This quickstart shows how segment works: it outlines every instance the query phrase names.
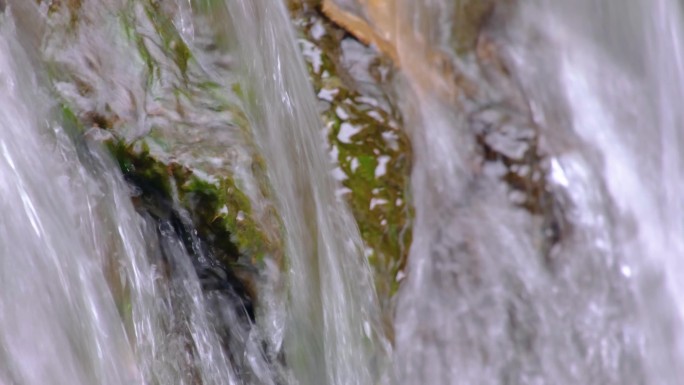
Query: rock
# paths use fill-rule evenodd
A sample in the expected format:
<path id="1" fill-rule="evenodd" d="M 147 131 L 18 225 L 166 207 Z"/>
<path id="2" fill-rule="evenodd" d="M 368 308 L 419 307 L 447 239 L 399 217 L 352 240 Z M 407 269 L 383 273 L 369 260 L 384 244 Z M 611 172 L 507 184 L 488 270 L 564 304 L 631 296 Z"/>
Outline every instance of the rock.
<path id="1" fill-rule="evenodd" d="M 378 0 L 367 1 L 339 0 L 323 0 L 322 5 L 322 10 L 325 15 L 365 44 L 375 46 L 384 54 L 393 59 L 395 63 L 399 64 L 394 35 L 394 2 Z"/>
<path id="2" fill-rule="evenodd" d="M 119 162 L 124 175 L 142 194 L 137 200 L 155 217 L 167 220 L 171 216 L 185 211 L 210 253 L 240 281 L 252 295 L 257 270 L 266 255 L 277 260 L 282 259 L 279 221 L 270 200 L 263 162 L 250 138 L 250 128 L 241 107 L 241 95 L 237 83 L 209 73 L 231 60 L 216 49 L 206 46 L 212 37 L 200 30 L 192 40 L 176 27 L 176 20 L 184 10 L 179 8 L 165 8 L 155 1 L 108 3 L 84 2 L 52 3 L 45 15 L 45 22 L 51 25 L 52 34 L 46 37 L 46 60 L 50 77 L 61 100 L 63 117 L 84 132 L 105 131 L 108 135 L 100 135 Z M 200 63 L 195 54 L 201 54 L 210 58 Z M 118 14 L 121 18 L 111 18 L 112 13 Z M 118 60 L 108 60 L 115 54 Z"/>
<path id="3" fill-rule="evenodd" d="M 547 183 L 548 166 L 540 144 L 539 133 L 522 91 L 511 76 L 504 59 L 499 56 L 499 44 L 493 31 L 507 9 L 509 1 L 477 0 L 459 0 L 451 2 L 431 2 L 388 0 L 323 0 L 322 9 L 326 16 L 364 43 L 376 46 L 379 50 L 392 59 L 400 74 L 418 98 L 434 97 L 459 112 L 471 129 L 479 159 L 473 169 L 476 175 L 486 169 L 501 169 L 497 177 L 507 185 L 512 203 L 543 219 L 544 224 L 540 232 L 552 234 L 542 248 L 548 251 L 559 236 L 557 229 L 561 228 L 557 213 L 557 201 Z"/>
<path id="4" fill-rule="evenodd" d="M 401 116 L 396 108 L 392 80 L 395 68 L 390 58 L 350 36 L 321 12 L 321 2 L 298 3 L 290 6 L 293 21 L 297 29 L 314 88 L 318 96 L 332 160 L 337 166 L 333 173 L 344 187 L 337 193 L 348 202 L 357 221 L 366 247 L 366 254 L 375 272 L 376 285 L 390 332 L 392 310 L 391 299 L 399 284 L 397 278 L 404 266 L 411 240 L 411 227 L 412 209 L 407 195 L 411 165 L 411 149 L 406 133 L 402 128 Z"/>
<path id="5" fill-rule="evenodd" d="M 322 7 L 324 14 L 366 44 L 375 46 L 382 52 L 394 60 L 397 65 L 401 65 L 397 50 L 399 45 L 415 40 L 414 34 L 422 32 L 415 26 L 406 26 L 398 29 L 397 22 L 402 19 L 401 12 L 410 12 L 406 4 L 396 0 L 323 0 Z M 443 8 L 430 19 L 448 22 L 452 27 L 449 39 L 451 47 L 459 54 L 474 49 L 480 28 L 494 7 L 494 0 L 457 0 L 452 3 L 445 3 Z M 413 6 L 420 6 L 419 2 Z"/>
<path id="6" fill-rule="evenodd" d="M 138 200 L 157 217 L 168 218 L 169 206 L 186 211 L 211 252 L 250 288 L 264 256 L 282 261 L 283 251 L 279 220 L 272 201 L 264 164 L 251 137 L 252 132 L 242 106 L 250 97 L 243 94 L 232 71 L 236 59 L 231 56 L 231 42 L 218 39 L 216 31 L 224 27 L 203 15 L 225 12 L 220 3 L 208 2 L 195 12 L 193 22 L 187 25 L 188 11 L 180 3 L 145 1 L 105 4 L 98 2 L 79 2 L 77 8 L 65 3 L 53 3 L 46 12 L 46 21 L 54 32 L 45 42 L 50 74 L 63 104 L 63 113 L 87 130 L 93 127 L 110 133 L 104 136 L 127 178 L 143 192 Z M 319 97 L 326 136 L 344 188 L 338 194 L 349 202 L 367 247 L 367 255 L 376 273 L 377 287 L 389 317 L 390 299 L 398 285 L 396 277 L 403 266 L 410 242 L 411 209 L 406 196 L 411 160 L 410 148 L 388 86 L 394 69 L 390 59 L 350 37 L 321 14 L 319 6 L 291 7 L 293 21 L 298 30 L 314 88 Z M 117 20 L 110 17 L 113 12 L 122 16 Z M 119 57 L 116 61 L 107 60 L 112 55 Z"/>

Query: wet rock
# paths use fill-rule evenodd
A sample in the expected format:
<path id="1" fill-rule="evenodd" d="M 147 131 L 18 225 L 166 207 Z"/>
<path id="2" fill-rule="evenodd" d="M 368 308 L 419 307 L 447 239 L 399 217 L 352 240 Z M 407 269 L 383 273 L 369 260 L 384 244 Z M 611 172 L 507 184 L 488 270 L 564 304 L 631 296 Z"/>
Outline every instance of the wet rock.
<path id="1" fill-rule="evenodd" d="M 271 199 L 273 195 L 265 176 L 265 165 L 254 143 L 242 103 L 250 103 L 250 96 L 242 92 L 233 71 L 236 62 L 231 50 L 233 42 L 222 40 L 221 28 L 211 16 L 225 11 L 218 2 L 207 2 L 197 9 L 188 24 L 189 10 L 174 2 L 123 1 L 119 3 L 79 2 L 78 7 L 63 3 L 49 3 L 44 14 L 55 34 L 47 39 L 46 57 L 57 94 L 62 98 L 64 114 L 107 142 L 126 176 L 141 192 L 138 198 L 156 217 L 169 218 L 168 206 L 185 210 L 210 252 L 251 290 L 255 274 L 265 256 L 282 262 L 281 225 Z M 387 309 L 398 284 L 396 277 L 403 266 L 410 241 L 411 209 L 406 196 L 411 153 L 389 86 L 393 71 L 392 60 L 364 45 L 324 17 L 318 3 L 291 8 L 325 124 L 322 129 L 328 139 L 332 158 L 343 186 L 338 194 L 349 202 L 367 246 L 366 253 L 376 272 L 378 289 Z M 120 15 L 119 20 L 108 17 L 113 13 Z M 114 54 L 118 60 L 108 60 Z"/>
<path id="2" fill-rule="evenodd" d="M 46 38 L 45 58 L 49 75 L 61 100 L 63 118 L 84 133 L 95 136 L 107 144 L 118 161 L 125 176 L 138 190 L 137 200 L 156 218 L 168 220 L 179 210 L 184 211 L 208 252 L 238 280 L 223 280 L 235 287 L 245 286 L 246 297 L 252 297 L 256 272 L 266 255 L 279 260 L 282 252 L 278 219 L 268 197 L 270 190 L 265 180 L 263 163 L 249 136 L 250 129 L 241 107 L 239 89 L 234 81 L 208 73 L 231 59 L 205 44 L 211 37 L 198 32 L 191 40 L 177 24 L 183 9 L 152 1 L 123 1 L 119 3 L 80 2 L 74 7 L 71 2 L 43 4 L 44 17 L 54 33 Z M 200 63 L 198 53 L 210 58 Z M 113 54 L 118 60 L 109 60 Z"/>
<path id="3" fill-rule="evenodd" d="M 310 1 L 303 4 L 291 5 L 291 11 L 315 91 L 320 102 L 320 110 L 325 124 L 324 131 L 329 143 L 331 159 L 337 167 L 332 171 L 343 187 L 338 193 L 340 197 L 347 200 L 358 223 L 366 248 L 366 254 L 376 274 L 376 286 L 387 316 L 391 314 L 391 298 L 399 283 L 397 278 L 404 265 L 411 239 L 410 223 L 412 214 L 407 195 L 411 162 L 411 149 L 395 104 L 391 82 L 395 69 L 391 59 L 347 33 L 323 14 L 320 2 Z"/>
<path id="4" fill-rule="evenodd" d="M 391 0 L 324 0 L 322 10 L 332 20 L 363 42 L 375 46 L 393 60 L 417 97 L 436 97 L 463 116 L 475 139 L 477 158 L 473 165 L 474 176 L 487 174 L 505 183 L 511 203 L 543 218 L 540 232 L 545 240 L 542 246 L 545 255 L 560 238 L 563 227 L 558 211 L 558 200 L 548 183 L 549 168 L 540 143 L 540 134 L 524 95 L 499 54 L 501 41 L 496 39 L 496 26 L 507 9 L 508 3 L 485 0 L 462 0 L 429 4 Z"/>
<path id="5" fill-rule="evenodd" d="M 409 25 L 399 29 L 397 25 L 401 17 L 397 17 L 400 7 L 407 7 L 398 0 L 323 0 L 322 5 L 322 11 L 331 19 L 366 44 L 372 45 L 394 60 L 401 67 L 400 59 L 397 51 L 399 42 L 411 40 L 410 35 L 418 32 L 415 26 Z M 447 44 L 455 52 L 459 54 L 473 50 L 476 45 L 480 29 L 493 9 L 495 4 L 494 0 L 457 0 L 453 2 L 444 2 L 441 7 L 433 7 L 434 13 L 430 19 L 440 23 L 452 26 Z M 415 4 L 420 7 L 420 2 Z"/>

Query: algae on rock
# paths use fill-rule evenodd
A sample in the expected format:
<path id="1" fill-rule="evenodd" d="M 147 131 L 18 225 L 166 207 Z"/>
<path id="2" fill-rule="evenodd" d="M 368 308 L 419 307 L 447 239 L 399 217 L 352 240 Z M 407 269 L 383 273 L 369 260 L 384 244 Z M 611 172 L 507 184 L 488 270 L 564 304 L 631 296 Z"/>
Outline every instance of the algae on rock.
<path id="1" fill-rule="evenodd" d="M 349 203 L 366 245 L 366 254 L 374 270 L 376 286 L 389 326 L 392 309 L 391 299 L 399 284 L 411 239 L 411 206 L 407 196 L 411 161 L 411 151 L 407 136 L 401 128 L 401 116 L 394 107 L 390 82 L 393 71 L 391 60 L 373 49 L 348 36 L 345 31 L 326 18 L 320 11 L 320 2 L 311 1 L 289 5 L 293 20 L 299 34 L 300 43 L 314 88 L 319 100 L 332 160 L 338 166 L 332 171 L 344 187 L 337 193 Z"/>
<path id="2" fill-rule="evenodd" d="M 266 255 L 278 260 L 282 259 L 279 221 L 270 200 L 263 163 L 250 137 L 250 128 L 242 110 L 234 79 L 229 76 L 215 76 L 215 68 L 223 66 L 231 59 L 211 48 L 211 38 L 205 31 L 195 30 L 196 35 L 191 39 L 177 26 L 183 10 L 165 2 L 128 0 L 115 3 L 86 2 L 51 4 L 44 17 L 54 33 L 46 38 L 45 60 L 52 80 L 65 108 L 86 132 L 93 129 L 106 130 L 106 138 L 126 177 L 140 187 L 146 198 L 169 201 L 169 207 L 186 211 L 203 239 L 222 262 L 248 281 L 254 280 L 253 273 Z M 107 60 L 111 55 L 118 55 L 117 61 Z M 202 54 L 202 63 L 195 57 Z"/>
<path id="3" fill-rule="evenodd" d="M 257 267 L 265 254 L 282 262 L 281 224 L 272 201 L 273 194 L 267 181 L 264 163 L 256 147 L 243 107 L 251 97 L 242 93 L 235 75 L 231 45 L 205 15 L 226 10 L 211 1 L 198 2 L 194 14 L 183 8 L 183 3 L 123 0 L 112 3 L 86 2 L 51 4 L 44 17 L 56 33 L 46 39 L 46 59 L 56 91 L 85 129 L 96 127 L 110 132 L 111 147 L 128 178 L 158 194 L 154 199 L 168 199 L 188 212 L 200 232 L 227 264 L 234 264 L 240 254 L 241 264 Z M 303 4 L 291 7 L 293 21 L 300 34 L 300 41 L 319 101 L 333 160 L 338 166 L 334 172 L 344 187 L 339 193 L 351 206 L 367 248 L 366 254 L 375 270 L 377 288 L 386 310 L 390 308 L 390 299 L 397 287 L 410 242 L 411 209 L 407 195 L 411 159 L 410 146 L 392 102 L 391 89 L 386 88 L 393 71 L 391 61 L 352 38 L 322 15 L 319 7 Z M 119 57 L 115 62 L 107 59 L 112 55 Z"/>

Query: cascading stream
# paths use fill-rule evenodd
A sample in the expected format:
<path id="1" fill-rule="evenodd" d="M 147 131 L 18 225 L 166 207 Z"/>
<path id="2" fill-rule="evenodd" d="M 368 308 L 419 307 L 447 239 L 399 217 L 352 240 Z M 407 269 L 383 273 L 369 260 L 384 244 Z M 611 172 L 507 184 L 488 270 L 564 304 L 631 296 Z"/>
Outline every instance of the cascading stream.
<path id="1" fill-rule="evenodd" d="M 451 92 L 445 84 L 424 74 L 435 73 L 435 52 L 453 52 L 449 43 L 450 23 L 434 23 L 436 15 L 454 14 L 453 4 L 439 1 L 426 3 L 398 2 L 398 25 L 411 25 L 396 32 L 398 52 L 405 78 L 401 93 L 412 136 L 416 160 L 412 176 L 416 215 L 407 279 L 399 293 L 396 320 L 396 372 L 399 383 L 486 384 L 640 384 L 672 384 L 681 378 L 680 310 L 668 309 L 681 299 L 678 276 L 681 257 L 681 154 L 681 109 L 675 105 L 681 98 L 681 11 L 677 1 L 630 2 L 612 5 L 589 0 L 571 3 L 546 1 L 517 4 L 517 20 L 491 29 L 511 61 L 513 72 L 528 93 L 532 118 L 527 127 L 541 127 L 542 151 L 550 151 L 548 188 L 556 198 L 563 220 L 560 238 L 546 255 L 540 246 L 544 230 L 538 219 L 514 207 L 500 181 L 496 161 L 477 168 L 476 124 L 500 122 L 511 132 L 524 132 L 526 126 L 517 126 L 502 102 L 470 55 L 453 56 L 456 69 L 477 86 L 475 93 L 463 88 Z M 488 108 L 494 112 L 485 118 L 479 111 Z M 497 20 L 510 20 L 510 16 L 498 16 Z"/>
<path id="2" fill-rule="evenodd" d="M 543 128 L 554 164 L 553 176 L 571 196 L 586 199 L 590 193 L 602 201 L 601 205 L 577 214 L 607 236 L 587 238 L 597 249 L 608 249 L 619 259 L 618 266 L 634 292 L 641 333 L 639 340 L 640 359 L 647 373 L 645 383 L 678 383 L 683 378 L 681 280 L 683 247 L 681 214 L 682 204 L 682 127 L 684 116 L 679 106 L 684 86 L 682 6 L 678 1 L 630 1 L 620 5 L 581 0 L 570 8 L 562 2 L 540 1 L 521 8 L 515 22 L 509 28 L 511 62 L 538 113 L 535 117 Z"/>
<path id="3" fill-rule="evenodd" d="M 95 148 L 75 150 L 63 133 L 57 143 L 64 148 L 61 160 L 35 159 L 37 167 L 55 167 L 31 174 L 36 185 L 51 180 L 62 180 L 60 193 L 50 196 L 70 201 L 81 184 L 69 184 L 68 172 L 77 172 L 81 182 L 97 194 L 69 205 L 55 201 L 50 207 L 61 212 L 28 213 L 39 219 L 44 216 L 55 223 L 44 232 L 53 236 L 66 229 L 71 232 L 59 238 L 79 250 L 54 249 L 54 263 L 69 274 L 87 265 L 92 273 L 65 279 L 71 285 L 95 285 L 61 289 L 64 300 L 92 303 L 93 317 L 60 325 L 50 321 L 54 316 L 40 317 L 53 329 L 45 331 L 44 339 L 55 344 L 54 354 L 65 342 L 58 340 L 60 328 L 73 330 L 73 341 L 80 343 L 69 369 L 77 374 L 54 377 L 58 383 L 98 383 L 267 384 L 284 383 L 317 384 L 365 384 L 377 381 L 387 352 L 380 332 L 378 311 L 370 271 L 363 255 L 359 232 L 346 206 L 335 196 L 335 187 L 320 133 L 322 125 L 286 11 L 282 3 L 226 1 L 226 8 L 239 42 L 235 47 L 244 61 L 243 88 L 257 99 L 247 101 L 247 111 L 255 129 L 254 135 L 266 158 L 271 185 L 278 194 L 278 206 L 286 232 L 286 292 L 264 290 L 260 320 L 272 320 L 277 323 L 256 328 L 241 324 L 241 317 L 230 312 L 230 299 L 202 291 L 187 252 L 168 225 L 160 221 L 158 237 L 150 227 L 152 219 L 143 220 L 134 210 L 121 177 L 112 170 L 113 164 Z M 91 65 L 103 53 L 97 48 L 116 32 L 115 26 L 75 38 L 84 45 L 82 58 L 77 47 L 67 51 L 57 42 L 49 46 L 49 55 L 72 66 L 84 78 L 97 84 L 98 99 L 95 105 L 79 96 L 66 82 L 58 83 L 58 90 L 82 106 L 106 106 L 108 98 L 116 98 L 115 111 L 134 123 L 126 128 L 132 135 L 145 130 L 147 119 L 135 110 L 146 101 L 134 84 L 120 79 L 136 79 L 136 66 L 126 66 L 125 73 L 116 74 L 124 68 L 119 62 L 100 67 Z M 29 379 L 15 378 L 30 372 L 15 374 L 18 364 L 43 366 L 54 371 L 61 366 L 51 359 L 40 365 L 27 360 L 7 365 L 9 383 L 47 383 L 48 374 L 38 371 Z M 117 3 L 100 6 L 89 2 L 80 11 L 93 20 L 115 13 Z M 180 2 L 183 35 L 193 40 L 193 8 Z M 77 339 L 83 324 L 102 334 L 94 341 Z M 25 153 L 50 153 L 19 144 L 23 137 L 14 134 L 15 147 Z M 282 344 L 290 375 L 277 368 Z M 20 128 L 40 138 L 42 127 L 35 123 Z M 24 270 L 49 284 L 60 284 L 28 267 Z M 37 251 L 54 247 L 33 239 L 27 243 Z M 128 111 L 124 100 L 116 95 L 131 96 L 137 108 Z M 108 138 L 108 133 L 93 128 L 86 136 Z M 76 318 L 88 307 L 82 304 L 69 313 Z M 83 355 L 83 349 L 121 349 Z M 29 352 L 9 350 L 7 354 L 24 358 Z M 262 55 L 254 55 L 251 44 L 263 46 Z M 79 165 L 77 158 L 84 158 L 93 170 Z M 286 304 L 287 314 L 281 313 L 282 305 L 271 308 L 267 304 Z M 42 209 L 27 192 L 28 204 Z M 118 77 L 113 83 L 100 77 L 107 74 Z M 80 235 L 78 222 L 91 230 Z M 6 229 L 19 232 L 27 229 L 8 225 Z M 126 45 L 115 35 L 117 50 Z M 285 324 L 285 341 L 280 336 L 280 324 Z M 51 306 L 65 308 L 48 297 Z M 35 101 L 22 99 L 23 108 Z M 29 6 L 21 17 L 32 16 Z M 105 366 L 98 373 L 88 367 Z M 268 287 L 280 287 L 283 283 L 271 282 Z M 77 213 L 73 223 L 61 222 L 73 217 Z M 262 351 L 270 346 L 276 354 Z M 94 27 L 83 24 L 84 31 Z M 47 149 L 50 141 L 40 144 Z M 48 97 L 42 103 L 49 107 Z M 7 298 L 8 306 L 16 304 Z"/>
<path id="4" fill-rule="evenodd" d="M 230 319 L 233 354 L 243 351 L 254 368 L 262 358 L 259 352 L 249 348 L 248 328 L 239 326 L 243 321 L 233 313 L 232 298 L 211 294 L 221 305 L 218 313 L 206 300 L 188 252 L 169 225 L 160 225 L 160 235 L 133 208 L 128 188 L 115 165 L 94 141 L 78 139 L 75 147 L 67 133 L 76 129 L 65 122 L 64 128 L 51 118 L 53 105 L 36 81 L 32 66 L 17 42 L 12 21 L 5 15 L 0 22 L 0 75 L 2 79 L 2 105 L 0 109 L 0 203 L 3 214 L 0 232 L 0 383 L 10 385 L 49 383 L 54 384 L 238 384 L 243 382 L 225 351 L 218 327 Z M 92 129 L 85 137 L 96 138 L 100 133 Z M 263 364 L 261 376 L 270 376 Z"/>
<path id="5" fill-rule="evenodd" d="M 230 384 L 230 385 L 515 384 L 670 385 L 684 382 L 684 6 L 677 0 L 594 0 L 491 1 L 496 4 L 476 48 L 468 52 L 466 38 L 454 44 L 454 20 L 463 20 L 464 2 L 396 0 L 367 18 L 396 29 L 375 37 L 385 39 L 400 67 L 395 80 L 404 125 L 412 138 L 413 243 L 396 302 L 394 347 L 389 347 L 380 325 L 379 305 L 355 220 L 339 196 L 324 147 L 324 129 L 284 1 L 275 0 L 78 1 L 80 29 L 60 31 L 42 48 L 53 70 L 64 68 L 85 84 L 73 85 L 67 75 L 56 83 L 52 91 L 84 111 L 111 112 L 130 139 L 159 127 L 197 134 L 207 127 L 235 148 L 224 171 L 233 172 L 261 217 L 278 216 L 268 230 L 282 234 L 282 255 L 265 255 L 256 284 L 255 323 L 193 227 L 174 186 L 169 218 L 138 206 L 130 199 L 134 193 L 100 143 L 114 134 L 92 126 L 83 134 L 39 81 L 37 42 L 60 22 L 45 16 L 52 10 L 26 3 L 16 9 L 41 25 L 33 29 L 7 12 L 0 18 L 0 385 L 69 384 Z M 519 192 L 504 182 L 514 155 L 535 153 L 534 165 L 515 164 L 521 175 L 543 187 L 538 209 L 522 208 Z M 374 2 L 339 1 L 355 12 Z M 252 169 L 263 157 L 266 182 Z M 380 10 L 395 9 L 395 19 L 383 19 Z"/>
<path id="6" fill-rule="evenodd" d="M 63 144 L 60 131 L 49 132 L 46 97 L 34 91 L 35 82 L 26 58 L 14 39 L 12 24 L 3 18 L 1 37 L 2 107 L 0 111 L 2 128 L 0 174 L 2 182 L 2 205 L 3 219 L 0 227 L 1 263 L 0 326 L 2 333 L 0 340 L 0 381 L 4 384 L 61 383 L 84 384 L 120 384 L 140 381 L 133 354 L 129 346 L 112 297 L 107 288 L 100 253 L 91 249 L 89 203 L 73 194 L 73 183 L 78 180 L 78 169 L 71 168 L 59 146 Z"/>
<path id="7" fill-rule="evenodd" d="M 379 311 L 369 267 L 363 256 L 363 249 L 357 227 L 347 207 L 335 194 L 336 185 L 331 176 L 331 166 L 325 153 L 321 119 L 316 109 L 316 103 L 285 7 L 282 2 L 225 0 L 241 63 L 242 87 L 250 98 L 245 101 L 255 137 L 267 162 L 268 175 L 276 198 L 286 235 L 287 296 L 277 300 L 287 302 L 286 333 L 284 345 L 287 362 L 300 384 L 358 385 L 374 383 L 380 374 L 386 352 L 379 322 Z"/>

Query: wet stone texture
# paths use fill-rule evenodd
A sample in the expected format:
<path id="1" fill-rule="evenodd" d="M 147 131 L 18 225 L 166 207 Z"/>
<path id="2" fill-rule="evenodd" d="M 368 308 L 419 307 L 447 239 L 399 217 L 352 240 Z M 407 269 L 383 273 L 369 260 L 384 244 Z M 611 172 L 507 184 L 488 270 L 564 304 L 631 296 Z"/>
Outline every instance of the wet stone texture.
<path id="1" fill-rule="evenodd" d="M 127 178 L 141 190 L 138 199 L 151 211 L 167 206 L 186 212 L 202 238 L 217 258 L 250 286 L 265 256 L 282 261 L 281 227 L 266 177 L 265 165 L 256 148 L 242 105 L 244 98 L 232 70 L 238 60 L 230 55 L 230 43 L 219 39 L 210 20 L 202 20 L 202 13 L 220 12 L 220 2 L 207 1 L 195 16 L 178 1 L 120 0 L 110 2 L 37 0 L 44 20 L 56 34 L 46 38 L 45 58 L 48 74 L 61 101 L 65 118 L 75 120 L 82 130 L 107 142 Z M 391 336 L 392 298 L 405 275 L 403 271 L 411 241 L 411 206 L 409 188 L 412 155 L 409 140 L 395 101 L 393 77 L 400 72 L 395 40 L 409 37 L 411 31 L 383 30 L 394 23 L 383 10 L 396 2 L 379 0 L 289 0 L 289 7 L 319 106 L 323 124 L 320 131 L 327 139 L 334 175 L 340 182 L 339 198 L 347 201 L 356 219 L 374 272 L 387 328 Z M 524 97 L 498 54 L 496 36 L 482 30 L 492 12 L 494 2 L 464 0 L 455 2 L 444 16 L 456 20 L 445 45 L 418 49 L 434 56 L 432 72 L 439 83 L 456 90 L 457 107 L 471 127 L 479 155 L 474 173 L 492 173 L 507 186 L 511 202 L 541 218 L 545 255 L 560 239 L 563 227 L 553 193 L 547 182 L 548 170 L 539 141 L 539 133 Z M 344 13 L 324 12 L 324 4 L 338 3 Z M 115 54 L 120 60 L 107 60 Z M 155 212 L 161 218 L 169 213 Z"/>
<path id="2" fill-rule="evenodd" d="M 251 130 L 241 105 L 243 96 L 231 69 L 236 61 L 218 38 L 199 13 L 189 22 L 190 11 L 173 2 L 123 0 L 106 5 L 96 1 L 39 1 L 45 19 L 59 35 L 47 37 L 46 59 L 49 73 L 68 113 L 83 124 L 84 130 L 105 130 L 124 172 L 128 177 L 153 186 L 189 214 L 202 234 L 227 264 L 256 267 L 265 254 L 281 260 L 280 224 L 265 176 L 265 166 L 251 138 Z M 343 186 L 337 194 L 349 203 L 366 245 L 366 254 L 376 274 L 376 285 L 387 316 L 391 313 L 391 298 L 400 283 L 411 239 L 411 207 L 408 193 L 412 151 L 393 94 L 393 78 L 397 71 L 395 48 L 380 51 L 362 43 L 374 41 L 363 33 L 374 30 L 390 44 L 399 37 L 382 30 L 391 20 L 355 29 L 333 23 L 329 16 L 343 24 L 344 15 L 323 14 L 325 0 L 291 1 L 289 7 L 323 119 L 322 133 L 327 139 L 335 176 Z M 437 62 L 434 72 L 442 74 L 440 81 L 458 90 L 459 104 L 475 136 L 483 172 L 494 172 L 509 188 L 511 202 L 544 219 L 548 250 L 560 235 L 553 194 L 546 184 L 547 168 L 528 106 L 498 53 L 497 41 L 481 31 L 492 11 L 492 2 L 459 1 L 453 6 L 449 17 L 470 21 L 456 24 L 448 39 L 452 46 L 431 47 L 443 60 Z M 379 11 L 395 3 L 388 1 L 349 2 L 357 6 L 340 10 L 355 13 L 368 8 L 359 20 L 363 22 L 384 15 Z M 112 55 L 123 56 L 126 60 L 106 60 Z M 214 12 L 210 1 L 205 12 Z"/>
<path id="3" fill-rule="evenodd" d="M 376 286 L 387 315 L 390 311 L 391 297 L 398 287 L 410 243 L 411 208 L 407 198 L 411 160 L 410 144 L 401 126 L 401 117 L 394 107 L 392 99 L 391 80 L 394 70 L 392 62 L 372 48 L 364 45 L 325 17 L 320 10 L 320 2 L 291 5 L 293 20 L 298 32 L 301 46 L 318 100 L 325 126 L 324 131 L 329 143 L 331 160 L 338 166 L 332 171 L 343 187 L 338 192 L 339 196 L 347 200 L 358 223 L 366 248 L 366 254 L 376 274 Z"/>
<path id="4" fill-rule="evenodd" d="M 549 166 L 540 143 L 540 134 L 526 97 L 508 70 L 505 58 L 500 57 L 502 40 L 497 39 L 496 25 L 504 22 L 511 1 L 463 0 L 425 4 L 393 0 L 323 0 L 324 13 L 360 40 L 375 44 L 403 69 L 424 63 L 428 65 L 408 73 L 409 80 L 443 95 L 444 102 L 449 104 L 464 117 L 475 139 L 477 158 L 474 165 L 476 175 L 486 174 L 505 183 L 511 203 L 542 219 L 542 252 L 546 255 L 559 240 L 564 226 L 557 199 L 548 182 Z M 413 12 L 429 13 L 428 20 L 438 20 L 433 26 L 420 25 L 423 30 L 413 30 L 411 24 Z M 397 27 L 398 15 L 404 15 L 406 25 L 402 28 Z M 397 50 L 398 41 L 403 42 L 405 52 L 403 56 Z M 401 59 L 415 62 L 402 64 Z"/>
<path id="5" fill-rule="evenodd" d="M 242 105 L 244 99 L 233 70 L 237 59 L 230 55 L 229 43 L 216 38 L 216 26 L 201 18 L 216 4 L 208 2 L 193 15 L 176 2 L 122 0 L 105 4 L 91 1 L 61 2 L 39 0 L 45 22 L 56 32 L 45 41 L 49 75 L 62 102 L 64 115 L 78 122 L 83 131 L 107 141 L 127 178 L 139 187 L 141 202 L 166 200 L 177 209 L 187 212 L 201 236 L 225 265 L 230 266 L 249 283 L 265 255 L 282 261 L 281 225 L 271 199 L 273 195 L 265 176 L 265 165 L 256 148 Z M 392 296 L 398 287 L 410 242 L 411 210 L 407 195 L 411 160 L 410 146 L 401 125 L 401 119 L 392 102 L 391 78 L 394 71 L 392 61 L 362 43 L 321 15 L 319 2 L 308 2 L 290 8 L 323 118 L 322 132 L 327 138 L 335 176 L 342 184 L 338 197 L 349 202 L 366 245 L 366 254 L 376 274 L 377 288 L 389 323 Z M 120 60 L 106 60 L 116 54 Z"/>
<path id="6" fill-rule="evenodd" d="M 46 39 L 46 58 L 48 73 L 61 100 L 63 117 L 86 133 L 107 143 L 118 161 L 126 178 L 135 185 L 146 208 L 153 211 L 174 210 L 190 218 L 199 235 L 219 261 L 251 286 L 265 255 L 280 260 L 282 251 L 277 215 L 268 197 L 270 193 L 265 177 L 264 164 L 250 137 L 250 129 L 240 104 L 239 87 L 235 78 L 211 76 L 209 72 L 230 62 L 230 57 L 215 51 L 207 41 L 212 39 L 197 28 L 191 45 L 183 30 L 176 27 L 183 10 L 154 1 L 124 1 L 110 7 L 98 2 L 54 2 L 42 4 L 45 20 L 56 33 Z M 201 64 L 194 54 L 200 51 L 208 59 Z M 156 217 L 167 218 L 171 213 L 152 212 Z M 112 55 L 120 55 L 120 61 L 106 60 Z"/>

